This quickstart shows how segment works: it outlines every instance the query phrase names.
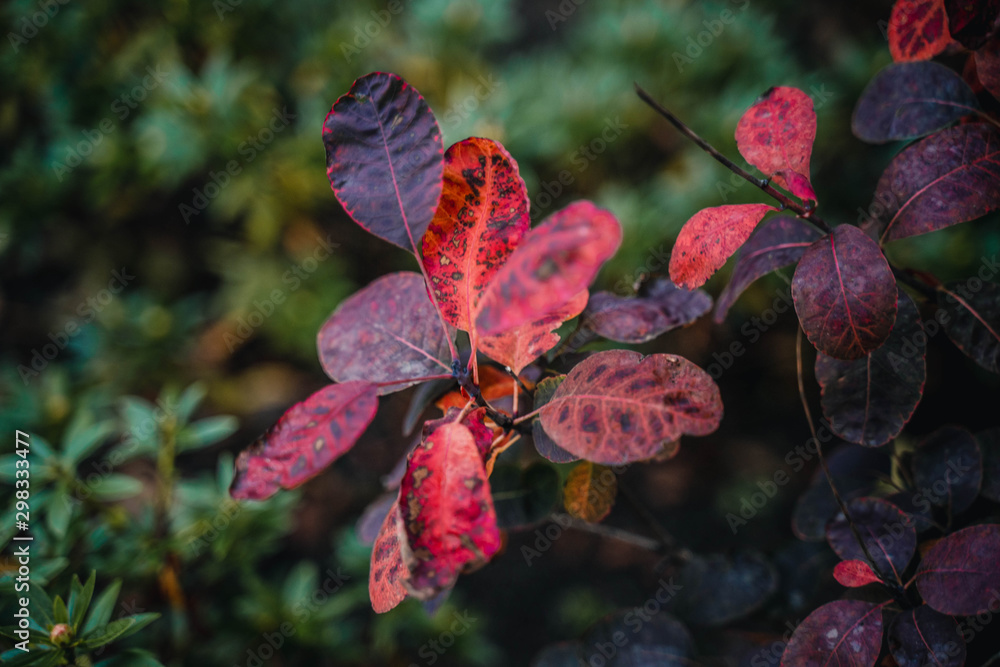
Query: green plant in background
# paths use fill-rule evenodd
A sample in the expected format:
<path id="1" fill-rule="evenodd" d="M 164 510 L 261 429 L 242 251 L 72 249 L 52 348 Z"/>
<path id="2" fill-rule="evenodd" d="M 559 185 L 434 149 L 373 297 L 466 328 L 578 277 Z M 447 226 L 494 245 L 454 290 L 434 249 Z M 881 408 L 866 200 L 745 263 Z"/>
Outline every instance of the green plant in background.
<path id="1" fill-rule="evenodd" d="M 135 634 L 160 617 L 159 613 L 142 613 L 111 619 L 122 583 L 118 579 L 94 598 L 97 574 L 95 570 L 84 584 L 73 574 L 69 596 L 66 601 L 58 595 L 51 599 L 41 587 L 33 587 L 29 595 L 30 620 L 27 631 L 19 635 L 17 626 L 3 627 L 0 633 L 23 646 L 4 652 L 0 657 L 10 667 L 28 666 L 73 665 L 80 667 L 153 667 L 161 665 L 149 651 L 131 649 L 117 656 L 96 662 L 92 654 L 100 655 L 106 646 Z"/>

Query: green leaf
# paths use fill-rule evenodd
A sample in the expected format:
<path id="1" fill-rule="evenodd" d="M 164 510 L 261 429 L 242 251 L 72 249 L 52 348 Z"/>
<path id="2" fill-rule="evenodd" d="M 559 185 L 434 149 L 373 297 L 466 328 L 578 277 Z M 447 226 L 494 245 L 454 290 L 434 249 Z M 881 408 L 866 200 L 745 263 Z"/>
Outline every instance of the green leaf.
<path id="1" fill-rule="evenodd" d="M 120 654 L 97 663 L 94 667 L 163 667 L 162 663 L 160 663 L 152 653 L 146 650 L 133 648 L 125 650 Z"/>
<path id="2" fill-rule="evenodd" d="M 66 604 L 58 594 L 54 599 L 53 610 L 53 621 L 57 624 L 68 624 L 69 620 L 68 610 Z"/>
<path id="3" fill-rule="evenodd" d="M 116 501 L 131 497 L 141 493 L 144 487 L 141 481 L 128 475 L 114 473 L 104 477 L 90 489 L 95 499 L 103 501 Z"/>
<path id="4" fill-rule="evenodd" d="M 30 665 L 37 667 L 44 667 L 55 664 L 63 654 L 63 650 L 46 650 L 31 646 L 29 652 L 24 652 L 17 650 L 4 653 L 2 663 L 6 667 L 20 667 Z"/>
<path id="5" fill-rule="evenodd" d="M 178 434 L 177 442 L 180 450 L 184 451 L 204 447 L 218 442 L 226 438 L 236 431 L 238 427 L 238 421 L 235 417 L 228 415 L 223 415 L 203 419 L 191 424 Z"/>
<path id="6" fill-rule="evenodd" d="M 81 585 L 79 578 L 74 573 L 68 607 L 70 619 L 70 624 L 75 634 L 79 633 L 81 624 L 84 618 L 91 601 L 94 591 L 96 580 L 96 570 L 92 572 L 85 585 Z"/>
<path id="7" fill-rule="evenodd" d="M 48 513 L 47 518 L 47 526 L 55 538 L 62 539 L 66 534 L 72 515 L 74 507 L 70 499 L 70 495 L 68 489 L 65 484 L 60 484 L 47 506 Z"/>
<path id="8" fill-rule="evenodd" d="M 206 393 L 206 388 L 203 382 L 195 382 L 185 389 L 177 402 L 176 413 L 178 423 L 183 424 L 188 423 L 193 415 L 195 410 L 203 399 Z"/>
<path id="9" fill-rule="evenodd" d="M 133 438 L 140 444 L 147 445 L 155 445 L 159 439 L 159 421 L 156 416 L 156 409 L 154 405 L 144 399 L 133 396 L 128 396 L 121 399 L 121 410 L 126 423 L 126 439 Z"/>
<path id="10" fill-rule="evenodd" d="M 122 584 L 122 580 L 114 580 L 97 598 L 90 610 L 80 636 L 85 636 L 96 629 L 107 625 L 111 618 Z"/>
<path id="11" fill-rule="evenodd" d="M 67 439 L 64 448 L 64 459 L 70 466 L 74 467 L 96 449 L 114 430 L 113 422 L 105 420 L 82 429 L 71 437 Z"/>
<path id="12" fill-rule="evenodd" d="M 145 613 L 126 617 L 112 622 L 91 632 L 79 645 L 80 649 L 87 650 L 99 647 L 129 636 L 137 632 L 160 617 L 160 613 Z"/>
<path id="13" fill-rule="evenodd" d="M 41 586 L 31 586 L 29 593 L 29 609 L 31 616 L 41 627 L 48 628 L 55 623 L 52 616 L 52 612 L 54 604 L 52 600 Z"/>
<path id="14" fill-rule="evenodd" d="M 306 561 L 300 561 L 290 572 L 285 581 L 282 593 L 282 597 L 286 606 L 291 609 L 297 602 L 306 599 L 318 588 L 318 569 L 313 563 Z"/>
<path id="15" fill-rule="evenodd" d="M 33 583 L 46 584 L 57 574 L 67 567 L 69 563 L 68 558 L 61 556 L 40 562 L 36 566 L 33 562 L 32 573 L 32 579 Z"/>

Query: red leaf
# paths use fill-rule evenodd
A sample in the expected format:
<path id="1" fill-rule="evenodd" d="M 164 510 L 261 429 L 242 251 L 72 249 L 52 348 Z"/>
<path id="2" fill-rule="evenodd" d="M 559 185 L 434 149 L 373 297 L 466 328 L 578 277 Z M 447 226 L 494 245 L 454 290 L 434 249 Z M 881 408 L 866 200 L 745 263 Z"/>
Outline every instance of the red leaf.
<path id="1" fill-rule="evenodd" d="M 518 173 L 517 163 L 499 143 L 488 139 L 471 138 L 451 146 L 445 155 L 443 192 L 434 219 L 423 238 L 422 249 L 426 270 L 444 319 L 457 328 L 472 333 L 482 295 L 491 280 L 530 228 L 525 184 Z"/>
<path id="2" fill-rule="evenodd" d="M 362 381 L 326 386 L 305 400 L 292 406 L 279 420 L 252 445 L 240 453 L 235 464 L 235 476 L 229 491 L 233 498 L 259 500 L 272 496 L 279 488 L 292 489 L 317 475 L 352 447 L 374 418 L 378 405 L 377 390 L 374 385 Z"/>
<path id="3" fill-rule="evenodd" d="M 704 284 L 748 238 L 766 213 L 777 209 L 765 204 L 739 204 L 718 206 L 701 210 L 685 223 L 679 234 L 671 253 L 669 271 L 671 280 L 679 286 L 694 289 Z"/>
<path id="4" fill-rule="evenodd" d="M 572 454 L 596 463 L 611 465 L 652 458 L 668 443 L 684 435 L 707 435 L 718 427 L 722 414 L 722 404 L 717 386 L 707 373 L 684 358 L 659 353 L 644 358 L 638 351 L 612 350 L 596 353 L 579 364 L 570 372 L 540 413 L 541 423 L 545 431 L 558 445 Z"/>
<path id="5" fill-rule="evenodd" d="M 380 533 L 388 513 L 393 510 L 398 503 L 398 488 L 394 488 L 391 492 L 383 493 L 368 505 L 355 525 L 355 529 L 360 543 L 372 546 Z"/>
<path id="6" fill-rule="evenodd" d="M 880 575 L 890 580 L 900 581 L 902 574 L 911 560 L 916 549 L 917 539 L 912 520 L 892 503 L 879 498 L 865 497 L 851 500 L 846 505 L 862 540 L 865 544 Z M 826 532 L 827 540 L 837 555 L 844 560 L 855 560 L 865 558 L 864 552 L 859 545 L 850 526 L 841 512 L 827 525 Z"/>
<path id="7" fill-rule="evenodd" d="M 908 147 L 894 158 L 879 180 L 870 210 L 876 213 L 876 225 L 881 231 L 882 243 L 929 232 L 977 218 L 1000 207 L 1000 130 L 988 123 L 970 123 L 943 130 Z"/>
<path id="8" fill-rule="evenodd" d="M 580 459 L 558 446 L 543 429 L 540 416 L 536 416 L 532 421 L 532 439 L 536 449 L 542 457 L 555 463 L 570 463 Z M 566 375 L 558 375 L 552 377 L 548 377 L 538 382 L 533 398 L 533 406 L 536 410 L 541 408 L 550 401 L 559 385 L 565 380 Z"/>
<path id="9" fill-rule="evenodd" d="M 401 483 L 399 504 L 407 541 L 403 546 L 403 558 L 410 571 L 410 577 L 406 584 L 407 590 L 417 598 L 426 599 L 453 585 L 462 570 L 484 564 L 499 550 L 500 540 L 490 490 L 481 456 L 472 433 L 463 424 L 451 423 L 436 428 L 410 455 L 407 471 Z"/>
<path id="10" fill-rule="evenodd" d="M 942 614 L 923 604 L 915 609 L 904 610 L 893 620 L 887 633 L 887 640 L 890 651 L 898 667 L 960 667 L 964 665 L 967 652 L 966 645 L 955 619 L 947 615 Z"/>
<path id="11" fill-rule="evenodd" d="M 883 143 L 888 141 L 908 139 L 925 135 L 944 127 L 964 116 L 975 112 L 979 107 L 977 98 L 967 83 L 951 69 L 935 62 L 894 63 L 880 71 L 866 87 L 855 108 L 852 119 L 852 131 L 858 138 L 870 143 Z"/>
<path id="12" fill-rule="evenodd" d="M 724 288 L 716 303 L 715 320 L 719 323 L 723 322 L 731 306 L 747 287 L 761 277 L 773 271 L 796 262 L 810 245 L 822 235 L 814 227 L 800 219 L 786 216 L 772 218 L 758 227 L 741 249 L 732 272 L 729 284 Z"/>
<path id="13" fill-rule="evenodd" d="M 1000 0 L 944 0 L 944 5 L 948 19 L 948 28 L 950 35 L 968 49 L 973 50 L 979 49 L 986 41 L 988 35 L 994 31 L 1000 11 Z"/>
<path id="14" fill-rule="evenodd" d="M 871 447 L 881 446 L 899 435 L 921 400 L 926 376 L 926 338 L 916 306 L 903 290 L 897 288 L 898 308 L 896 320 L 887 341 L 862 359 L 843 361 L 818 353 L 815 364 L 815 374 L 822 390 L 822 409 L 832 431 L 845 440 Z"/>
<path id="15" fill-rule="evenodd" d="M 477 408 L 468 412 L 462 420 L 461 424 L 467 428 L 472 435 L 478 450 L 484 462 L 489 458 L 490 446 L 495 437 L 494 430 L 486 424 L 487 417 L 486 408 Z M 436 430 L 445 425 L 455 423 L 459 414 L 461 414 L 461 409 L 452 407 L 447 409 L 444 416 L 436 420 L 430 420 L 425 423 L 422 429 L 421 441 L 426 441 Z"/>
<path id="16" fill-rule="evenodd" d="M 941 320 L 946 333 L 956 346 L 982 367 L 994 373 L 1000 373 L 1000 284 L 989 282 L 983 282 L 980 289 L 974 292 L 966 285 L 959 282 L 938 287 L 938 304 L 949 317 Z"/>
<path id="17" fill-rule="evenodd" d="M 396 75 L 377 72 L 358 78 L 348 93 L 338 99 L 324 121 L 323 138 L 326 149 L 328 177 L 335 195 L 352 219 L 368 231 L 408 251 L 415 252 L 436 210 L 442 186 L 443 148 L 439 127 L 429 107 L 417 91 Z"/>
<path id="18" fill-rule="evenodd" d="M 548 313 L 568 302 L 587 288 L 604 262 L 614 254 L 621 242 L 622 233 L 620 224 L 610 212 L 598 208 L 588 201 L 580 201 L 572 204 L 548 217 L 542 224 L 531 230 L 495 277 L 480 301 L 480 313 L 476 322 L 480 335 L 493 335 L 505 332 L 538 318 L 540 313 Z"/>
<path id="19" fill-rule="evenodd" d="M 736 130 L 737 147 L 744 158 L 777 184 L 801 199 L 816 200 L 809 178 L 811 153 L 816 134 L 816 117 L 811 98 L 799 89 L 790 87 L 775 87 L 770 89 L 741 117 Z"/>
<path id="20" fill-rule="evenodd" d="M 369 595 L 375 613 L 384 613 L 396 607 L 408 595 L 403 583 L 409 578 L 409 572 L 403 560 L 400 544 L 403 537 L 403 529 L 398 500 L 385 518 L 372 550 L 369 580 Z"/>
<path id="21" fill-rule="evenodd" d="M 834 568 L 833 574 L 835 579 L 843 586 L 853 588 L 861 587 L 871 583 L 875 583 L 881 581 L 875 574 L 867 563 L 861 560 L 846 560 L 838 563 Z"/>
<path id="22" fill-rule="evenodd" d="M 424 280 L 421 275 L 411 272 L 398 272 L 381 277 L 341 303 L 318 332 L 318 344 L 320 360 L 328 376 L 339 382 L 362 379 L 377 383 L 413 379 L 413 382 L 402 382 L 378 389 L 380 394 L 392 393 L 416 384 L 422 377 L 451 373 L 449 347 L 442 322 L 428 296 Z"/>
<path id="23" fill-rule="evenodd" d="M 541 318 L 520 325 L 503 333 L 479 338 L 479 348 L 494 360 L 512 369 L 515 374 L 519 374 L 525 367 L 557 345 L 560 339 L 553 331 L 566 321 L 580 314 L 588 303 L 588 293 L 585 289 L 567 302 Z"/>
<path id="24" fill-rule="evenodd" d="M 882 628 L 881 610 L 882 606 L 855 600 L 840 600 L 823 605 L 815 610 L 797 627 L 785 649 L 781 661 L 781 667 L 826 667 L 833 664 L 842 667 L 873 667 L 881 648 Z"/>
<path id="25" fill-rule="evenodd" d="M 931 504 L 941 507 L 950 507 L 952 514 L 961 512 L 969 508 L 977 498 L 981 488 L 983 468 L 983 457 L 976 438 L 965 428 L 953 426 L 944 426 L 936 430 L 919 442 L 913 454 L 912 463 L 914 484 Z"/>
<path id="26" fill-rule="evenodd" d="M 978 79 L 994 98 L 1000 99 L 1000 38 L 995 38 L 974 53 L 974 60 Z"/>
<path id="27" fill-rule="evenodd" d="M 968 616 L 988 611 L 1000 587 L 1000 524 L 973 525 L 940 539 L 925 555 L 915 575 L 917 588 L 924 601 L 934 609 L 945 614 Z"/>
<path id="28" fill-rule="evenodd" d="M 814 242 L 803 255 L 794 273 L 791 290 L 796 311 L 807 338 L 821 352 L 834 358 L 848 360 L 860 358 L 883 344 L 890 334 L 897 312 L 897 287 L 888 263 L 877 244 L 856 227 L 849 225 L 840 225 L 830 234 Z"/>
<path id="29" fill-rule="evenodd" d="M 942 52 L 951 42 L 951 36 L 948 29 L 948 21 L 943 0 L 896 0 L 891 13 L 888 28 L 889 49 L 894 61 L 901 62 L 927 60 Z"/>
<path id="30" fill-rule="evenodd" d="M 646 342 L 678 327 L 689 324 L 709 310 L 712 304 L 711 297 L 704 291 L 679 288 L 668 279 L 659 278 L 644 285 L 639 295 L 634 297 L 619 296 L 610 292 L 599 292 L 592 295 L 583 316 L 583 326 L 605 338 L 619 342 L 636 344 Z"/>

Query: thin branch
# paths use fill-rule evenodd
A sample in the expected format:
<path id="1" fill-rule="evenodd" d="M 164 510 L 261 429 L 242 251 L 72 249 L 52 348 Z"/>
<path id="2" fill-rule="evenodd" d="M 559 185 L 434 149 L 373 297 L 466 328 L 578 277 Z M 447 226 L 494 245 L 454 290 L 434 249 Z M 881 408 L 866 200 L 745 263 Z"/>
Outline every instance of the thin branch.
<path id="1" fill-rule="evenodd" d="M 648 508 L 643 504 L 634 491 L 625 485 L 618 485 L 618 491 L 643 521 L 658 538 L 665 548 L 673 550 L 677 544 L 676 540 L 656 518 Z"/>
<path id="2" fill-rule="evenodd" d="M 444 375 L 424 376 L 426 377 L 404 379 L 373 383 L 377 387 L 381 387 L 390 386 L 407 383 L 419 383 L 427 381 L 442 380 L 447 380 L 454 379 L 454 376 L 450 374 L 442 374 Z"/>
<path id="3" fill-rule="evenodd" d="M 602 524 L 595 524 L 567 515 L 557 518 L 553 514 L 551 519 L 559 525 L 567 525 L 571 528 L 624 542 L 654 552 L 662 552 L 668 547 L 656 539 L 644 536 L 619 528 Z"/>

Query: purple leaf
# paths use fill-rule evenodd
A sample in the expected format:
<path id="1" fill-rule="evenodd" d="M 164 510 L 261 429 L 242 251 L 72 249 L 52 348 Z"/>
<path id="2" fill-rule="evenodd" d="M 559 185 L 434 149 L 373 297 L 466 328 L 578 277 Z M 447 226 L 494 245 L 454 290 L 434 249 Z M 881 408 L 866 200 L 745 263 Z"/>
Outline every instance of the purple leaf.
<path id="1" fill-rule="evenodd" d="M 827 667 L 832 664 L 841 667 L 873 667 L 881 647 L 882 631 L 881 606 L 857 600 L 840 600 L 823 605 L 810 614 L 796 629 L 784 651 L 780 667 Z"/>
<path id="2" fill-rule="evenodd" d="M 962 78 L 952 70 L 940 64 L 928 61 L 891 64 L 878 73 L 866 87 L 855 108 L 852 120 L 852 132 L 861 140 L 871 143 L 881 143 L 923 136 L 944 127 L 979 108 L 975 94 Z"/>
<path id="3" fill-rule="evenodd" d="M 885 342 L 891 331 L 897 312 L 897 287 L 888 263 L 877 244 L 856 227 L 849 225 L 840 225 L 830 234 L 814 242 L 803 255 L 794 273 L 791 289 L 795 309 L 807 338 L 821 352 L 834 358 L 848 360 L 859 359 Z"/>
<path id="4" fill-rule="evenodd" d="M 599 292 L 592 295 L 583 314 L 583 326 L 603 337 L 618 342 L 635 344 L 647 342 L 673 329 L 690 323 L 711 309 L 711 297 L 701 289 L 689 290 L 676 286 L 668 278 L 658 278 L 645 287 L 645 292 L 635 297 L 618 296 L 610 292 Z"/>
<path id="5" fill-rule="evenodd" d="M 957 347 L 982 367 L 994 373 L 1000 373 L 1000 285 L 990 282 L 984 282 L 980 290 L 973 292 L 969 289 L 963 289 L 960 283 L 951 283 L 938 289 L 938 304 L 950 316 L 942 321 L 945 332 Z"/>
<path id="6" fill-rule="evenodd" d="M 876 498 L 866 497 L 852 500 L 847 503 L 849 513 L 877 568 L 876 572 L 889 581 L 901 581 L 901 577 L 916 550 L 917 538 L 912 519 L 889 501 Z M 828 543 L 842 560 L 865 560 L 866 556 L 857 541 L 846 519 L 842 513 L 828 524 L 826 532 Z"/>
<path id="7" fill-rule="evenodd" d="M 419 378 L 450 373 L 450 354 L 445 328 L 428 296 L 423 276 L 412 272 L 397 272 L 380 278 L 342 302 L 318 332 L 318 344 L 320 360 L 328 376 L 339 382 L 360 379 L 377 382 L 405 381 L 378 389 L 381 395 L 395 392 L 417 383 Z"/>
<path id="8" fill-rule="evenodd" d="M 955 513 L 962 512 L 974 502 L 979 493 L 982 477 L 982 456 L 977 442 L 973 435 L 965 429 L 953 426 L 943 426 L 918 443 L 912 459 L 914 482 L 917 488 L 933 505 L 950 508 Z"/>
<path id="9" fill-rule="evenodd" d="M 537 451 L 544 458 L 555 463 L 567 463 L 578 461 L 580 458 L 562 448 L 547 434 L 542 426 L 540 417 L 536 416 L 532 422 L 532 438 Z M 539 409 L 549 402 L 561 383 L 566 379 L 565 374 L 542 379 L 536 386 L 533 405 L 533 409 Z"/>
<path id="10" fill-rule="evenodd" d="M 967 650 L 955 619 L 947 615 L 938 612 L 926 605 L 903 611 L 892 622 L 887 633 L 888 646 L 892 655 L 899 667 L 962 667 L 965 661 Z"/>
<path id="11" fill-rule="evenodd" d="M 815 373 L 822 390 L 822 410 L 833 432 L 845 440 L 872 447 L 881 446 L 897 436 L 909 420 L 921 398 L 926 377 L 926 339 L 916 306 L 906 293 L 898 290 L 898 311 L 895 323 L 887 341 L 864 358 L 851 361 L 837 360 L 820 353 L 816 357 Z"/>
<path id="12" fill-rule="evenodd" d="M 917 588 L 924 601 L 934 609 L 945 614 L 969 616 L 990 610 L 1000 587 L 1000 525 L 987 524 L 968 527 L 942 538 L 926 553 L 915 575 Z"/>
<path id="13" fill-rule="evenodd" d="M 908 147 L 894 158 L 879 180 L 871 209 L 877 214 L 871 222 L 883 243 L 936 230 L 978 218 L 1000 207 L 1000 129 L 988 123 L 971 123 L 950 128 L 932 135 Z"/>
<path id="14" fill-rule="evenodd" d="M 444 152 L 440 130 L 432 112 L 417 90 L 395 74 L 376 72 L 364 76 L 355 81 L 350 91 L 337 100 L 324 121 L 323 139 L 326 150 L 328 177 L 335 195 L 352 219 L 368 231 L 406 250 L 416 253 L 422 237 L 434 215 L 442 189 L 443 159 Z"/>
<path id="15" fill-rule="evenodd" d="M 762 223 L 740 250 L 728 285 L 724 288 L 717 301 L 714 315 L 716 323 L 721 323 L 736 300 L 749 285 L 761 277 L 773 271 L 796 262 L 810 245 L 821 236 L 820 232 L 809 224 L 797 218 L 786 216 L 779 216 Z"/>

